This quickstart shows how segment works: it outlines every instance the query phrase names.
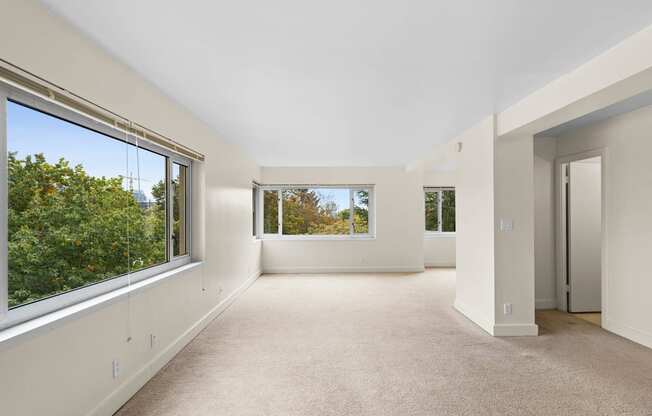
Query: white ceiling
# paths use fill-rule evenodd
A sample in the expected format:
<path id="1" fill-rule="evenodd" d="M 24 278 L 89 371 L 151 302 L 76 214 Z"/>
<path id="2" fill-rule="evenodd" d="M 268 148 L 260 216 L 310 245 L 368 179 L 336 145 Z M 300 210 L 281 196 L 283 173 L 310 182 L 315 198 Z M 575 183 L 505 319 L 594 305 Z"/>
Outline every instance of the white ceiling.
<path id="1" fill-rule="evenodd" d="M 61 14 L 97 42 L 213 127 L 223 139 L 242 145 L 262 166 L 358 166 L 407 164 L 489 114 L 502 109 L 652 23 L 652 3 L 648 0 L 460 0 L 438 1 L 339 0 L 321 1 L 299 0 L 180 1 L 144 0 L 41 0 L 56 13 Z"/>

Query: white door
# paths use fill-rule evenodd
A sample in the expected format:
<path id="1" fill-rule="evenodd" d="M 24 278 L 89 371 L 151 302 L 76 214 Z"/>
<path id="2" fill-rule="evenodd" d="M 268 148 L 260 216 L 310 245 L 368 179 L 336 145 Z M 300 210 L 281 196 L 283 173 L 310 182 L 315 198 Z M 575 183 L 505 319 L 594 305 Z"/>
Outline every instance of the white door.
<path id="1" fill-rule="evenodd" d="M 597 312 L 601 310 L 601 158 L 589 159 L 571 162 L 569 172 L 568 209 L 568 232 L 570 301 L 569 312 Z"/>

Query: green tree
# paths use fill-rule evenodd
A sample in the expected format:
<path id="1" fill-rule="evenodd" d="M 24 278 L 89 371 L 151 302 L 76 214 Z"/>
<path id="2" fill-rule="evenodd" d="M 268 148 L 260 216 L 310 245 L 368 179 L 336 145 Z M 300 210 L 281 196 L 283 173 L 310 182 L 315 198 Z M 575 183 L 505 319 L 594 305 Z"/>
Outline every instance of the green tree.
<path id="1" fill-rule="evenodd" d="M 455 225 L 455 190 L 442 190 L 442 231 L 447 232 L 453 232 L 456 230 Z"/>
<path id="2" fill-rule="evenodd" d="M 9 201 L 8 208 L 9 307 L 36 300 L 166 261 L 165 216 L 165 204 L 160 201 L 148 207 L 141 207 L 131 191 L 123 186 L 123 177 L 110 178 L 89 176 L 80 165 L 72 167 L 63 158 L 54 164 L 49 164 L 41 153 L 18 160 L 14 152 L 8 154 Z"/>
<path id="3" fill-rule="evenodd" d="M 433 192 L 425 192 L 425 227 L 427 231 L 439 231 L 439 210 L 438 212 L 439 199 L 438 190 Z"/>

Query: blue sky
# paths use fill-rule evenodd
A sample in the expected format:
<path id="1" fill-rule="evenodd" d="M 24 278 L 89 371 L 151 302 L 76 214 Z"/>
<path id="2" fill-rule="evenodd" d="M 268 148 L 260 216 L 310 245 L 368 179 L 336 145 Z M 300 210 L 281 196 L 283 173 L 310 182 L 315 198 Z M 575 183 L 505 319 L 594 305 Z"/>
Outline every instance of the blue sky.
<path id="1" fill-rule="evenodd" d="M 74 165 L 81 164 L 88 174 L 95 176 L 118 177 L 116 176 L 138 177 L 137 160 L 140 164 L 140 189 L 151 199 L 151 187 L 165 178 L 165 157 L 143 149 L 136 151 L 136 147 L 98 133 L 9 101 L 7 105 L 7 146 L 9 152 L 17 152 L 17 157 L 20 158 L 42 152 L 49 163 L 56 163 L 62 157 Z M 138 181 L 134 179 L 132 188 L 139 189 Z M 127 169 L 127 154 L 129 168 Z"/>
<path id="2" fill-rule="evenodd" d="M 339 211 L 343 209 L 349 209 L 349 189 L 335 189 L 321 188 L 316 190 L 320 195 L 322 201 L 332 201 L 336 202 Z"/>

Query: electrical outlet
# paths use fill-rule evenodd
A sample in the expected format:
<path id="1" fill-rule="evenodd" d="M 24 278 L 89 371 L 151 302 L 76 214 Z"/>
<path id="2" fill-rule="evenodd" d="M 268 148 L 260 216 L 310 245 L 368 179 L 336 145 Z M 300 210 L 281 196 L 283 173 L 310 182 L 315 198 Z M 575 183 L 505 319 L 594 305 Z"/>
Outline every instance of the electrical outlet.
<path id="1" fill-rule="evenodd" d="M 117 379 L 119 376 L 120 369 L 119 365 L 119 361 L 114 359 L 112 362 L 112 373 L 113 379 Z"/>
<path id="2" fill-rule="evenodd" d="M 512 304 L 510 303 L 505 303 L 504 306 L 504 314 L 507 315 L 511 315 L 512 313 Z"/>

